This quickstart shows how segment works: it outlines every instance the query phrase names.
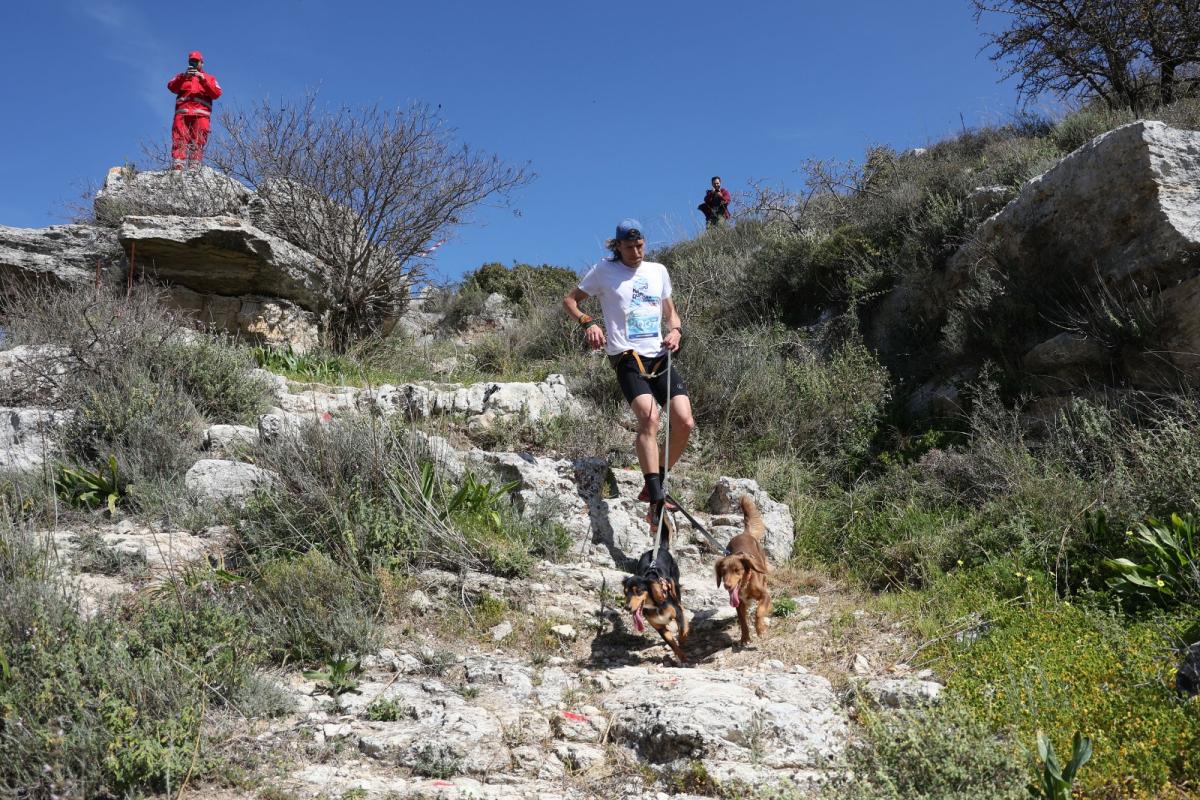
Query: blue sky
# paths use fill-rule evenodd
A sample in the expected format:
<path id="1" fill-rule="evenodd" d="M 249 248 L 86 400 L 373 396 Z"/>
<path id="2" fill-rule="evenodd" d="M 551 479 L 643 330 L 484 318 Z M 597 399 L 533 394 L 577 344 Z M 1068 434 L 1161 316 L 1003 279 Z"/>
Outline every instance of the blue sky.
<path id="1" fill-rule="evenodd" d="M 806 158 L 858 159 L 868 145 L 921 146 L 968 126 L 1007 121 L 1016 109 L 1015 92 L 979 49 L 983 41 L 965 0 L 790 2 L 648 0 L 641 3 L 505 2 L 367 2 L 363 0 L 207 0 L 193 3 L 132 0 L 16 0 L 6 4 L 0 60 L 6 123 L 0 126 L 0 224 L 34 227 L 67 221 L 68 205 L 115 164 L 143 160 L 142 142 L 165 138 L 174 102 L 164 83 L 185 65 L 186 51 L 199 48 L 226 92 L 218 105 L 297 97 L 314 86 L 329 103 L 405 105 L 415 99 L 436 105 L 466 143 L 532 169 L 539 177 L 514 198 L 518 211 L 486 207 L 434 256 L 433 275 L 450 280 L 486 261 L 552 263 L 579 269 L 595 260 L 616 222 L 629 215 L 641 219 L 652 246 L 693 234 L 703 222 L 695 208 L 714 173 L 736 192 L 753 178 L 798 185 L 797 169 Z"/>

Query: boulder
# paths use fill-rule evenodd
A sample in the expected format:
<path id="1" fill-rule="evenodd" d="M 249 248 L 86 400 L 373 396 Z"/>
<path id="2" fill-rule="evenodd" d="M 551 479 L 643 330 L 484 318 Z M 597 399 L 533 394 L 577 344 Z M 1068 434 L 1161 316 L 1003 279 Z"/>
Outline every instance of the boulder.
<path id="1" fill-rule="evenodd" d="M 550 514 L 561 523 L 577 542 L 588 542 L 591 537 L 587 503 L 581 498 L 574 479 L 575 468 L 571 461 L 535 457 L 528 454 L 483 451 L 476 449 L 467 454 L 466 463 L 477 471 L 491 473 L 504 483 L 516 482 L 518 486 L 513 491 L 516 507 L 523 516 L 534 517 Z"/>
<path id="2" fill-rule="evenodd" d="M 33 469 L 43 464 L 47 457 L 54 455 L 58 449 L 55 432 L 69 420 L 69 413 L 47 409 L 0 407 L 0 472 Z"/>
<path id="3" fill-rule="evenodd" d="M 44 228 L 31 229 L 0 226 L 0 297 L 29 282 L 57 287 L 79 287 L 93 285 L 98 279 L 105 282 L 124 276 L 124 256 L 114 231 L 87 225 L 57 225 Z"/>
<path id="4" fill-rule="evenodd" d="M 320 278 L 326 269 L 316 258 L 286 241 L 254 227 L 240 218 L 231 216 L 197 217 L 162 215 L 162 216 L 126 216 L 118 231 L 119 241 L 135 262 L 134 269 L 160 280 L 198 292 L 232 296 L 255 295 L 286 300 L 308 311 L 320 311 L 323 304 Z"/>
<path id="5" fill-rule="evenodd" d="M 52 404 L 58 402 L 60 393 L 57 379 L 68 371 L 69 349 L 54 345 L 22 345 L 6 350 L 0 350 L 0 400 L 23 405 L 32 404 Z"/>
<path id="6" fill-rule="evenodd" d="M 980 227 L 975 239 L 952 257 L 947 267 L 952 289 L 965 284 L 982 259 L 1011 275 L 1045 280 L 1044 270 L 1051 269 L 1084 285 L 1096 276 L 1112 285 L 1132 279 L 1142 285 L 1168 287 L 1193 274 L 1200 249 L 1200 131 L 1179 130 L 1157 121 L 1137 121 L 1101 135 L 1026 184 L 1014 200 Z"/>
<path id="7" fill-rule="evenodd" d="M 1102 378 L 1104 369 L 1109 363 L 1109 354 L 1106 348 L 1098 342 L 1072 332 L 1063 332 L 1035 346 L 1022 359 L 1023 366 L 1030 373 L 1043 378 L 1042 383 L 1053 389 L 1062 389 L 1082 386 L 1091 378 Z"/>
<path id="8" fill-rule="evenodd" d="M 237 504 L 243 501 L 256 491 L 270 486 L 278 480 L 279 476 L 273 472 L 242 462 L 218 459 L 200 459 L 185 473 L 185 486 L 190 493 L 215 502 L 230 502 Z"/>
<path id="9" fill-rule="evenodd" d="M 718 481 L 707 503 L 709 512 L 715 515 L 738 515 L 738 520 L 732 528 L 720 525 L 714 520 L 713 534 L 718 540 L 726 541 L 742 531 L 740 504 L 740 498 L 749 493 L 760 513 L 766 529 L 763 545 L 770 559 L 777 565 L 784 563 L 791 557 L 794 543 L 794 525 L 790 510 L 787 505 L 774 500 L 751 479 L 722 476 Z"/>
<path id="10" fill-rule="evenodd" d="M 171 286 L 163 293 L 166 302 L 187 317 L 206 328 L 230 333 L 258 344 L 281 347 L 303 354 L 316 348 L 319 342 L 319 324 L 317 315 L 285 300 L 256 295 L 226 296 L 221 294 L 196 292 L 181 286 Z"/>
<path id="11" fill-rule="evenodd" d="M 625 667 L 610 671 L 614 682 L 625 684 L 607 696 L 602 704 L 611 715 L 610 738 L 635 750 L 642 759 L 659 765 L 700 759 L 710 772 L 729 773 L 729 764 L 755 765 L 764 779 L 809 779 L 814 771 L 830 770 L 843 747 L 847 729 L 846 716 L 828 680 L 819 676 L 798 673 L 673 670 L 668 674 L 642 667 Z"/>
<path id="12" fill-rule="evenodd" d="M 251 447 L 258 444 L 260 437 L 259 431 L 255 428 L 241 425 L 218 424 L 207 427 L 202 435 L 202 443 L 205 450 L 227 451 L 241 447 Z"/>
<path id="13" fill-rule="evenodd" d="M 1159 362 L 1164 360 L 1194 384 L 1200 382 L 1200 314 L 1196 313 L 1200 305 L 1200 276 L 1190 278 L 1160 293 L 1163 323 L 1160 333 L 1161 347 L 1159 352 L 1153 354 Z"/>
<path id="14" fill-rule="evenodd" d="M 207 166 L 198 169 L 140 172 L 131 166 L 111 167 L 93 202 L 95 218 L 100 224 L 115 227 L 127 216 L 171 215 L 200 217 L 221 216 L 243 216 L 251 197 L 250 191 L 237 181 Z"/>
<path id="15" fill-rule="evenodd" d="M 1011 197 L 1014 192 L 1010 187 L 1003 185 L 978 186 L 971 190 L 967 197 L 967 206 L 977 218 L 986 217 L 1004 205 Z"/>

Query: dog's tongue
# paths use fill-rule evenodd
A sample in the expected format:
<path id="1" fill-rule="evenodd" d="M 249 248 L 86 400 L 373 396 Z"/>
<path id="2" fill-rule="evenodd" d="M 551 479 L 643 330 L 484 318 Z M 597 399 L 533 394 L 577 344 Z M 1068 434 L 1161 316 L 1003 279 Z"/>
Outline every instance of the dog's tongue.
<path id="1" fill-rule="evenodd" d="M 633 613 L 634 627 L 639 632 L 643 632 L 645 627 L 642 609 L 638 608 Z"/>
<path id="2" fill-rule="evenodd" d="M 730 606 L 735 608 L 739 606 L 740 602 L 739 597 L 739 587 L 735 586 L 729 593 L 730 601 Z"/>

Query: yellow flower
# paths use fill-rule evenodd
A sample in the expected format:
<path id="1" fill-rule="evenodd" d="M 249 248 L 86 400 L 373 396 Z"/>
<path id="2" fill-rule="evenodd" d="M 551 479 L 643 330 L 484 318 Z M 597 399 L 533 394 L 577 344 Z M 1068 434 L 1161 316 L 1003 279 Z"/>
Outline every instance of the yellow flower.
<path id="1" fill-rule="evenodd" d="M 959 567 L 962 567 L 964 564 L 963 560 L 960 559 L 956 562 Z"/>
<path id="2" fill-rule="evenodd" d="M 1156 580 L 1156 584 L 1158 588 L 1163 588 L 1165 585 L 1164 581 L 1161 578 Z"/>

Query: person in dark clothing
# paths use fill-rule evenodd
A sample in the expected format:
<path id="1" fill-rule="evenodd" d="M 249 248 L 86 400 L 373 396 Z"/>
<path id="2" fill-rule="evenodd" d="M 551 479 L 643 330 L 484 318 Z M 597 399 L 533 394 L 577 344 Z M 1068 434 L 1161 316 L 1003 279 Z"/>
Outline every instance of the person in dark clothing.
<path id="1" fill-rule="evenodd" d="M 720 176 L 714 176 L 711 180 L 712 188 L 705 193 L 704 200 L 698 207 L 705 216 L 707 227 L 715 227 L 730 218 L 729 206 L 731 202 L 731 196 L 728 190 L 722 187 Z"/>

